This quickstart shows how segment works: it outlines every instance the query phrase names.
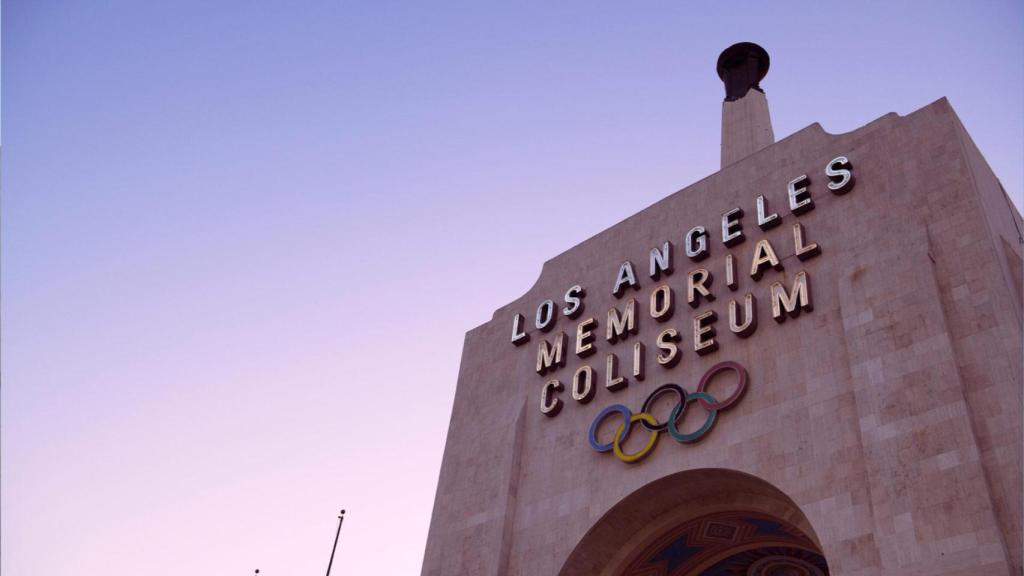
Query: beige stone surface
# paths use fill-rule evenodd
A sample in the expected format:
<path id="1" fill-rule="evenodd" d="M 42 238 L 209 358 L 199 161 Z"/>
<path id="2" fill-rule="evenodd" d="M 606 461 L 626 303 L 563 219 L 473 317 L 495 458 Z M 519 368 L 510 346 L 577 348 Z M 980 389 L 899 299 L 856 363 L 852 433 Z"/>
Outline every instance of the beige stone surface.
<path id="1" fill-rule="evenodd" d="M 724 168 L 774 143 L 774 136 L 766 97 L 763 92 L 752 88 L 740 99 L 733 101 L 723 101 L 722 118 L 721 167 Z"/>
<path id="2" fill-rule="evenodd" d="M 903 118 L 892 113 L 848 134 L 828 135 L 816 124 L 743 158 L 548 261 L 529 293 L 496 311 L 493 320 L 467 333 L 423 569 L 423 575 L 567 574 L 602 547 L 610 558 L 627 555 L 638 529 L 624 535 L 617 525 L 653 526 L 724 500 L 708 495 L 709 470 L 752 477 L 778 490 L 755 499 L 760 487 L 736 491 L 732 503 L 771 508 L 784 500 L 797 507 L 787 513 L 816 537 L 834 575 L 1020 574 L 1022 538 L 1022 337 L 1020 217 L 944 98 Z M 726 359 L 746 366 L 751 382 L 741 402 L 720 416 L 711 434 L 696 444 L 682 446 L 663 434 L 652 454 L 635 465 L 591 450 L 586 435 L 596 413 L 616 402 L 638 411 L 646 396 L 663 382 L 677 382 L 692 392 L 708 367 Z M 685 305 L 686 272 L 695 267 L 682 253 L 682 235 L 697 224 L 711 231 L 710 257 L 698 264 L 712 271 L 715 300 L 693 309 Z M 539 412 L 541 386 L 551 377 L 569 386 L 573 372 L 584 363 L 593 366 L 599 388 L 592 402 L 580 405 L 563 389 L 561 413 L 551 419 Z M 810 276 L 814 309 L 779 324 L 771 320 L 769 284 L 789 284 L 801 269 Z M 574 283 L 587 288 L 583 315 L 573 320 L 560 315 L 553 330 L 542 334 L 531 327 L 534 310 L 547 297 L 557 302 Z M 613 393 L 604 388 L 605 354 L 615 353 L 628 376 L 635 341 L 647 344 L 646 378 Z M 638 332 L 612 345 L 603 338 L 606 312 L 631 297 L 638 300 Z M 758 298 L 758 331 L 744 340 L 728 332 L 728 302 L 748 292 Z M 718 350 L 703 357 L 692 352 L 691 318 L 706 309 L 717 311 Z M 535 372 L 537 343 L 562 331 L 569 335 L 565 365 L 542 377 Z M 668 370 L 653 363 L 655 335 L 669 325 L 684 333 L 682 362 Z M 825 164 L 840 154 L 850 158 L 857 185 L 839 197 L 826 190 Z M 782 258 L 782 270 L 769 270 L 756 282 L 746 272 L 756 241 L 767 237 Z M 648 295 L 661 282 L 673 287 L 678 302 L 672 320 L 659 324 L 648 315 Z M 787 182 L 807 173 L 816 208 L 797 217 L 787 209 Z M 647 276 L 648 252 L 666 241 L 674 243 L 675 273 L 656 282 Z M 727 249 L 717 237 L 723 212 L 742 206 L 745 242 Z M 597 354 L 583 359 L 574 354 L 576 322 L 591 316 L 598 318 Z M 620 264 L 633 262 L 641 288 L 616 299 L 610 292 Z M 802 262 L 794 256 L 791 226 L 799 221 L 822 254 Z M 757 227 L 754 199 L 760 193 L 783 219 L 782 225 L 764 232 Z M 522 347 L 510 344 L 513 314 L 526 315 L 532 338 Z M 740 263 L 738 291 L 725 288 L 724 258 L 730 252 Z M 645 436 L 637 431 L 626 447 L 635 451 Z M 652 487 L 674 485 L 671 498 Z"/>

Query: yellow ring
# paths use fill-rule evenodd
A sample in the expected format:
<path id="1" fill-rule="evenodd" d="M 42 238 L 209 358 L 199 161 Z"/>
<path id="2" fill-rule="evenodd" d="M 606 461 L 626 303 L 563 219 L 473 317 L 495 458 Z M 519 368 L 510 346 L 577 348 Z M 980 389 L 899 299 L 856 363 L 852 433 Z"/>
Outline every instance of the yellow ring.
<path id="1" fill-rule="evenodd" d="M 614 435 L 613 446 L 613 454 L 623 462 L 631 463 L 639 461 L 647 455 L 654 447 L 659 434 L 657 431 L 652 431 L 650 436 L 645 446 L 640 450 L 633 454 L 625 454 L 622 450 L 619 439 L 625 427 L 626 423 L 619 425 Z M 657 420 L 651 415 L 647 413 L 636 413 L 631 416 L 629 423 L 631 424 L 641 419 L 654 427 L 658 424 Z"/>

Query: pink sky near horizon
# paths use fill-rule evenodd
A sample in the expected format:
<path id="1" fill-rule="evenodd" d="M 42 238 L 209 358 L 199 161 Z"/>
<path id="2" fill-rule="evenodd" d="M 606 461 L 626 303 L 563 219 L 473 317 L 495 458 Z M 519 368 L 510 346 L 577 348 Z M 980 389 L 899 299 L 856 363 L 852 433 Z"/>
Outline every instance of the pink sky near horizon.
<path id="1" fill-rule="evenodd" d="M 465 333 L 532 286 L 545 260 L 718 169 L 722 85 L 713 71 L 718 52 L 736 41 L 757 41 L 773 58 L 764 86 L 778 139 L 819 121 L 832 134 L 852 130 L 890 112 L 906 114 L 946 95 L 1018 207 L 1024 197 L 1024 7 L 1014 2 L 963 4 L 944 2 L 829 4 L 811 2 L 703 4 L 660 1 L 639 6 L 586 2 L 508 4 L 380 2 L 32 2 L 14 0 L 4 4 L 2 31 L 2 364 L 0 399 L 0 570 L 6 575 L 59 575 L 316 574 L 325 571 L 340 507 L 348 510 L 332 574 L 417 574 L 421 564 Z"/>

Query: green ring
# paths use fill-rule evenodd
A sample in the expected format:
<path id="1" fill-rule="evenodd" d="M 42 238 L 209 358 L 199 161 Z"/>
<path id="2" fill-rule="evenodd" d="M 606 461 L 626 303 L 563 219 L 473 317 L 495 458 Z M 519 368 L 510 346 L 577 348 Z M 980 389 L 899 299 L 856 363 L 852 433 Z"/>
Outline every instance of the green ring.
<path id="1" fill-rule="evenodd" d="M 686 402 L 677 404 L 674 408 L 668 420 L 668 429 L 669 433 L 674 440 L 683 443 L 693 443 L 699 440 L 711 429 L 715 422 L 717 414 L 717 409 L 708 410 L 708 416 L 704 424 L 697 430 L 693 432 L 685 434 L 679 431 L 676 424 L 677 419 L 681 416 L 687 406 L 694 400 L 702 399 L 709 405 L 717 403 L 717 399 L 705 392 L 695 392 L 687 394 Z"/>

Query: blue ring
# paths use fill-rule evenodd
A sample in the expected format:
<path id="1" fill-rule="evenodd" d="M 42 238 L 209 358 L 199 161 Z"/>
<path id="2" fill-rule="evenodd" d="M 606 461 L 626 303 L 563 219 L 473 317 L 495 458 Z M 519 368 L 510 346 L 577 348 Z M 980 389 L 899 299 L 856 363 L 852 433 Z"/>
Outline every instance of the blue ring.
<path id="1" fill-rule="evenodd" d="M 682 443 L 692 443 L 697 441 L 710 430 L 716 420 L 717 410 L 715 409 L 708 410 L 708 416 L 704 424 L 696 431 L 686 434 L 680 432 L 677 427 L 676 423 L 677 419 L 681 416 L 687 406 L 694 400 L 702 400 L 709 405 L 713 405 L 717 403 L 717 399 L 705 392 L 694 392 L 688 394 L 685 403 L 681 403 L 676 405 L 671 414 L 668 421 L 668 430 L 673 439 Z"/>
<path id="2" fill-rule="evenodd" d="M 590 444 L 593 449 L 600 453 L 612 451 L 614 440 L 604 444 L 597 443 L 596 434 L 597 429 L 603 419 L 613 412 L 618 412 L 623 415 L 625 423 L 619 436 L 619 443 L 624 443 L 629 434 L 631 426 L 632 413 L 628 408 L 620 404 L 615 404 L 607 407 L 598 414 L 593 421 L 589 431 L 588 438 Z"/>

